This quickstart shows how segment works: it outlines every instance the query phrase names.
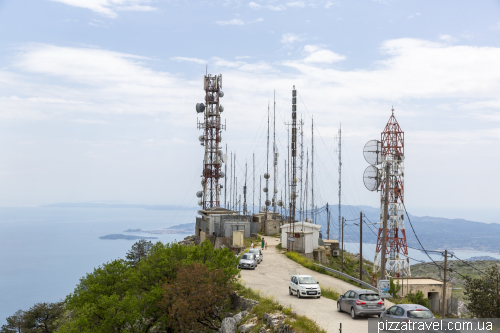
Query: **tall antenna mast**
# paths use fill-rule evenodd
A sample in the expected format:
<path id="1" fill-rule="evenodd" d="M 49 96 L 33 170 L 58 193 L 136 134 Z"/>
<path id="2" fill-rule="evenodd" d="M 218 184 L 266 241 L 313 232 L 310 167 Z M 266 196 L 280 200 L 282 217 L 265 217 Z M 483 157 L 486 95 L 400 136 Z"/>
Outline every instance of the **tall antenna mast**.
<path id="1" fill-rule="evenodd" d="M 247 203 L 246 199 L 247 189 L 247 161 L 245 164 L 245 181 L 243 189 L 244 200 L 243 205 L 243 215 L 247 215 Z"/>
<path id="2" fill-rule="evenodd" d="M 304 123 L 301 116 L 300 124 L 299 122 L 300 128 L 300 134 L 299 132 L 300 138 L 300 180 L 299 178 L 300 185 L 300 189 L 299 208 L 300 212 L 299 219 L 301 221 L 303 221 L 304 213 L 304 202 L 303 181 L 303 161 L 304 157 L 303 136 L 303 125 Z"/>
<path id="3" fill-rule="evenodd" d="M 338 233 L 339 237 L 339 241 L 340 243 L 341 233 L 341 183 L 342 185 L 341 178 L 341 172 L 342 168 L 341 156 L 342 158 L 341 151 L 342 144 L 341 135 L 341 123 L 338 132 L 338 159 L 339 163 L 338 170 L 339 174 L 338 181 L 338 194 L 339 198 L 338 211 L 338 226 L 339 230 Z"/>
<path id="4" fill-rule="evenodd" d="M 253 181 L 252 192 L 253 190 L 252 199 L 252 212 L 254 215 L 255 211 L 255 153 L 253 153 Z"/>
<path id="5" fill-rule="evenodd" d="M 233 154 L 231 151 L 230 164 L 230 187 L 229 196 L 228 205 L 228 209 L 231 209 L 232 198 L 232 194 L 233 184 L 232 185 L 233 177 L 233 166 L 232 168 L 233 162 Z"/>
<path id="6" fill-rule="evenodd" d="M 269 208 L 269 206 L 271 203 L 269 200 L 269 177 L 270 179 L 269 170 L 269 145 L 270 117 L 270 107 L 268 103 L 268 116 L 267 137 L 267 143 L 266 164 L 266 172 L 264 175 L 266 182 L 264 190 L 265 194 L 266 192 L 265 209 L 264 230 L 266 225 Z"/>
<path id="7" fill-rule="evenodd" d="M 227 197 L 226 199 L 227 193 L 227 163 L 225 163 L 224 180 L 224 203 L 226 208 L 228 208 L 227 205 Z M 226 146 L 226 152 L 225 157 L 227 160 L 227 143 Z"/>
<path id="8" fill-rule="evenodd" d="M 275 108 L 276 104 L 275 99 L 275 89 L 274 91 L 273 113 L 273 172 L 274 170 L 273 178 L 274 182 L 273 195 L 272 201 L 273 211 L 275 214 L 276 210 L 277 202 L 276 198 L 277 190 L 277 173 L 278 153 L 276 145 L 276 125 Z"/>
<path id="9" fill-rule="evenodd" d="M 311 142 L 312 146 L 311 163 L 311 198 L 313 211 L 312 215 L 313 219 L 313 222 L 316 223 L 316 217 L 314 212 L 315 207 L 314 202 L 314 130 L 313 117 L 312 120 L 312 133 Z"/>
<path id="10" fill-rule="evenodd" d="M 221 175 L 220 167 L 223 160 L 222 152 L 219 148 L 221 137 L 221 131 L 225 129 L 225 125 L 221 123 L 220 115 L 224 109 L 220 102 L 220 98 L 224 96 L 222 89 L 222 74 L 214 75 L 207 73 L 204 77 L 205 103 L 198 103 L 196 106 L 196 112 L 204 114 L 204 122 L 197 122 L 197 128 L 203 130 L 204 134 L 199 138 L 205 147 L 204 160 L 204 164 L 202 181 L 203 189 L 202 193 L 197 192 L 197 196 L 201 198 L 199 202 L 204 209 L 216 207 L 220 207 L 220 192 L 219 179 Z"/>
<path id="11" fill-rule="evenodd" d="M 296 165 L 297 145 L 296 108 L 296 98 L 297 92 L 294 85 L 293 87 L 292 94 L 292 144 L 291 148 L 292 166 L 291 189 L 290 194 L 291 199 L 290 212 L 290 222 L 292 225 L 292 234 L 295 235 L 295 221 L 296 199 L 297 195 L 296 188 L 297 184 L 296 171 Z M 291 242 L 291 247 L 293 252 L 294 246 L 294 242 Z M 289 249 L 288 245 L 286 249 Z"/>
<path id="12" fill-rule="evenodd" d="M 309 162 L 308 149 L 307 147 L 306 156 L 306 171 L 305 190 L 305 220 L 307 220 L 308 214 L 308 208 L 307 210 L 308 204 L 308 168 Z"/>
<path id="13" fill-rule="evenodd" d="M 286 216 L 287 208 L 287 190 L 286 192 L 287 184 L 287 162 L 285 159 L 284 164 L 284 185 L 285 183 L 284 190 L 284 204 L 283 202 L 284 209 L 284 213 Z"/>
<path id="14" fill-rule="evenodd" d="M 260 176 L 260 181 L 259 196 L 259 213 L 262 208 L 262 204 L 261 200 L 262 194 L 262 176 Z"/>

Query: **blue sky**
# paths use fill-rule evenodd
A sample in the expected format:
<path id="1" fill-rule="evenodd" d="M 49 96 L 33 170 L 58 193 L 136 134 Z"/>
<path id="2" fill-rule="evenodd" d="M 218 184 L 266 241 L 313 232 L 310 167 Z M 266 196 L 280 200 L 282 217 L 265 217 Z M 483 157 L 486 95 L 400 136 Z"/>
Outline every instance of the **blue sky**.
<path id="1" fill-rule="evenodd" d="M 467 218 L 492 222 L 497 221 L 500 182 L 498 172 L 500 144 L 500 1 L 269 1 L 27 0 L 0 0 L 0 201 L 2 206 L 36 205 L 57 202 L 110 201 L 130 203 L 195 205 L 201 170 L 202 149 L 197 140 L 195 104 L 203 100 L 202 79 L 207 65 L 210 73 L 224 73 L 226 131 L 222 142 L 237 154 L 239 185 L 244 177 L 245 159 L 251 170 L 252 152 L 256 152 L 257 175 L 263 174 L 265 159 L 265 125 L 267 106 L 276 90 L 278 148 L 283 159 L 286 154 L 286 127 L 282 124 L 290 114 L 290 89 L 295 84 L 301 97 L 299 107 L 305 120 L 305 141 L 309 145 L 312 114 L 316 123 L 315 172 L 317 203 L 337 202 L 336 131 L 342 122 L 344 145 L 344 200 L 345 204 L 378 206 L 378 195 L 367 191 L 362 184 L 362 174 L 367 165 L 362 156 L 364 142 L 379 137 L 394 104 L 395 114 L 406 134 L 406 205 L 413 213 Z"/>

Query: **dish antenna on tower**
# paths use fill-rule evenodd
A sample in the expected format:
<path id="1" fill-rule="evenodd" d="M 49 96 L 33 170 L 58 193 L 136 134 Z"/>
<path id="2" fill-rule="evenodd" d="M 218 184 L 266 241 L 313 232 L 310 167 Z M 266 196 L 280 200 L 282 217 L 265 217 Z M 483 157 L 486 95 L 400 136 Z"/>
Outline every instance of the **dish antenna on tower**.
<path id="1" fill-rule="evenodd" d="M 369 140 L 365 145 L 363 150 L 363 154 L 366 161 L 373 166 L 375 165 L 379 165 L 382 161 L 381 146 L 381 141 L 377 140 Z"/>
<path id="2" fill-rule="evenodd" d="M 363 181 L 366 188 L 370 191 L 376 191 L 378 188 L 380 184 L 380 174 L 379 169 L 372 165 L 369 165 L 365 170 L 363 176 Z"/>

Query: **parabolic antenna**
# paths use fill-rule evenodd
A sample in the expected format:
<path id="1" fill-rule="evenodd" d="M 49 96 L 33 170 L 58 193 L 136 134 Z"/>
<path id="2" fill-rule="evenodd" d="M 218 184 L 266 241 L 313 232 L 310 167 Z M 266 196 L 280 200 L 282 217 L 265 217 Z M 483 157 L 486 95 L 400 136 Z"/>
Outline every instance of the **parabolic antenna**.
<path id="1" fill-rule="evenodd" d="M 369 165 L 365 170 L 363 175 L 363 179 L 365 187 L 370 191 L 376 191 L 380 183 L 380 174 L 378 168 L 372 165 Z"/>
<path id="2" fill-rule="evenodd" d="M 223 163 L 226 163 L 227 162 L 227 158 L 228 158 L 227 154 L 223 154 L 222 157 Z"/>
<path id="3" fill-rule="evenodd" d="M 364 147 L 363 152 L 364 157 L 367 162 L 372 165 L 378 165 L 382 162 L 381 147 L 381 142 L 377 140 L 369 140 Z"/>

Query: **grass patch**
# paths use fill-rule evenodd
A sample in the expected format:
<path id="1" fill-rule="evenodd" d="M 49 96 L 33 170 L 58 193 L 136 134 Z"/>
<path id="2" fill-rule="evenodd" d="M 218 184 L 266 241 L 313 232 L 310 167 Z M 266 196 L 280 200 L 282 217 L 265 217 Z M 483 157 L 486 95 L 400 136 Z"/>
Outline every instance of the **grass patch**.
<path id="1" fill-rule="evenodd" d="M 323 274 L 328 275 L 347 282 L 355 286 L 357 286 L 361 288 L 365 288 L 357 283 L 351 280 L 327 271 L 324 268 L 314 265 L 312 260 L 308 259 L 304 257 L 298 253 L 293 251 L 289 251 L 284 254 L 290 259 L 300 264 L 305 267 L 320 273 Z M 327 266 L 331 266 L 329 265 L 324 265 Z"/>
<path id="2" fill-rule="evenodd" d="M 336 290 L 330 288 L 322 287 L 321 288 L 321 296 L 323 297 L 337 301 L 340 295 Z"/>
<path id="3" fill-rule="evenodd" d="M 280 242 L 276 247 L 278 250 L 282 250 L 282 246 Z"/>
<path id="4" fill-rule="evenodd" d="M 249 315 L 245 319 L 257 316 L 259 324 L 254 327 L 251 332 L 258 332 L 263 325 L 264 313 L 268 313 L 281 312 L 288 316 L 284 323 L 289 325 L 298 333 L 327 333 L 322 329 L 312 320 L 304 316 L 294 314 L 291 308 L 285 307 L 271 298 L 263 297 L 260 293 L 249 288 L 239 282 L 235 282 L 234 288 L 240 296 L 258 301 L 260 303 L 253 307 Z"/>

